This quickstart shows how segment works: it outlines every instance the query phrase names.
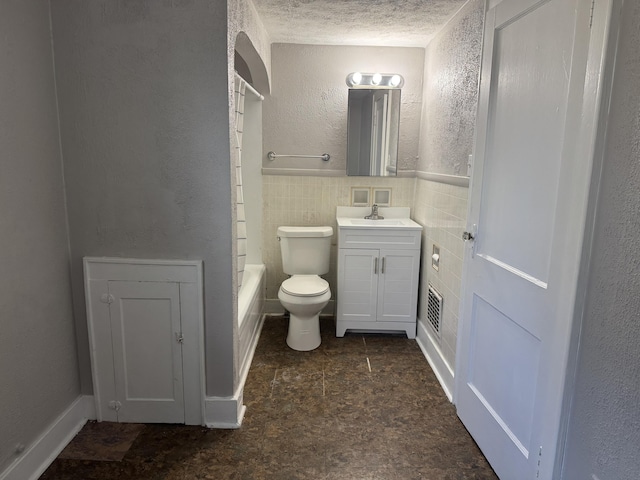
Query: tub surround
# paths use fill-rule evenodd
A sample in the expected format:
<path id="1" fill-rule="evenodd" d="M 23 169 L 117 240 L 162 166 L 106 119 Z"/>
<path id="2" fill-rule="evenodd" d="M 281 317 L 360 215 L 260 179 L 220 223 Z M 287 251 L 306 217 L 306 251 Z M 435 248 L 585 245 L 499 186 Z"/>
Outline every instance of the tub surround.
<path id="1" fill-rule="evenodd" d="M 265 266 L 261 264 L 246 264 L 242 287 L 241 287 L 238 293 L 238 330 L 239 340 L 238 344 L 240 365 L 240 386 L 244 385 L 257 343 L 264 319 L 264 300 Z"/>

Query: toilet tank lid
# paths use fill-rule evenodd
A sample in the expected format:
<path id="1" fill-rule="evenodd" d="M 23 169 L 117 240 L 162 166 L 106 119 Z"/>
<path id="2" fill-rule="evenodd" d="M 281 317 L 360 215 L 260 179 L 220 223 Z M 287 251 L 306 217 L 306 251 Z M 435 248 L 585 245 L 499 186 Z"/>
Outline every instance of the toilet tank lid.
<path id="1" fill-rule="evenodd" d="M 280 237 L 327 237 L 333 235 L 333 228 L 329 226 L 307 226 L 303 227 L 295 226 L 280 226 L 277 230 L 277 235 Z"/>

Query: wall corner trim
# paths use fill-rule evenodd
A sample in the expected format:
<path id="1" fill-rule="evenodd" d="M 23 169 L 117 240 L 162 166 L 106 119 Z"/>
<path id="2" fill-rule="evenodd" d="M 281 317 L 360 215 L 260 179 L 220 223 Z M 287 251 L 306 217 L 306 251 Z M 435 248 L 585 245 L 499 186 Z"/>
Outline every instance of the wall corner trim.
<path id="1" fill-rule="evenodd" d="M 246 406 L 243 405 L 243 389 L 239 388 L 237 392 L 231 397 L 205 397 L 205 425 L 210 428 L 227 429 L 237 429 L 241 426 L 246 409 Z"/>
<path id="2" fill-rule="evenodd" d="M 95 419 L 95 406 L 93 396 L 80 395 L 72 402 L 70 406 L 51 423 L 25 451 L 22 455 L 18 458 L 4 471 L 0 473 L 0 480 L 36 480 L 48 467 L 85 424 L 89 420 Z"/>
<path id="3" fill-rule="evenodd" d="M 470 178 L 465 176 L 451 175 L 447 174 L 435 173 L 420 171 L 416 171 L 416 177 L 419 179 L 442 183 L 458 186 L 465 187 L 469 187 Z"/>
<path id="4" fill-rule="evenodd" d="M 446 395 L 450 402 L 454 403 L 454 372 L 447 363 L 432 335 L 428 331 L 424 323 L 418 319 L 417 326 L 417 336 L 416 340 L 426 359 L 434 372 Z"/>

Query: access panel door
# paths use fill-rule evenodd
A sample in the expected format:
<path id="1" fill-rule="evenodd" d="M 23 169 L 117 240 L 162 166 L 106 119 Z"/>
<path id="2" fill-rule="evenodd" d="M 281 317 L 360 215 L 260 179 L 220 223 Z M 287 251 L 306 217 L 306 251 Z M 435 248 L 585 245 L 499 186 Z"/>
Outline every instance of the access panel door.
<path id="1" fill-rule="evenodd" d="M 180 315 L 180 291 L 178 283 L 152 282 L 108 281 L 109 293 L 112 297 L 110 312 L 116 397 L 110 406 L 116 409 L 118 422 L 165 423 L 185 423 L 183 387 L 181 322 Z"/>

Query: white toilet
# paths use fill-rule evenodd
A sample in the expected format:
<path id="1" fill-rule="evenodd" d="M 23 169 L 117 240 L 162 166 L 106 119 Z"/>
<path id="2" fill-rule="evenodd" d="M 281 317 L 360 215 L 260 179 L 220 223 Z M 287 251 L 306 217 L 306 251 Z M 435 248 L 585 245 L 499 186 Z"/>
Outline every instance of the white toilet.
<path id="1" fill-rule="evenodd" d="M 309 351 L 318 347 L 321 342 L 319 320 L 319 314 L 329 301 L 331 296 L 328 282 L 318 276 L 329 272 L 330 256 L 330 248 L 333 229 L 327 226 L 315 227 L 304 227 L 282 226 L 277 229 L 277 235 L 281 246 L 283 272 L 292 276 L 283 282 L 277 295 L 282 305 L 290 314 L 287 342 L 290 348 L 300 351 Z"/>

